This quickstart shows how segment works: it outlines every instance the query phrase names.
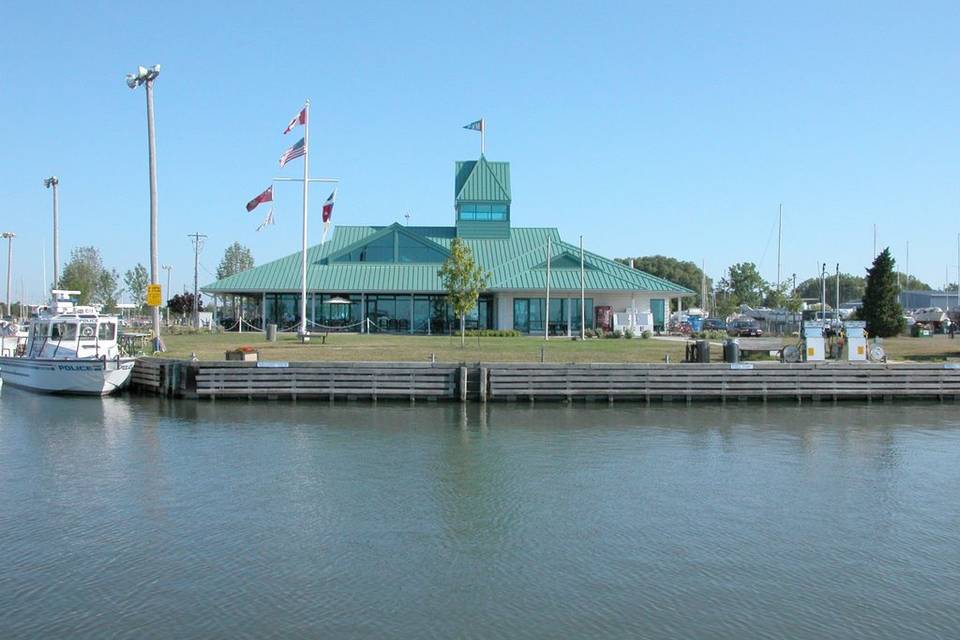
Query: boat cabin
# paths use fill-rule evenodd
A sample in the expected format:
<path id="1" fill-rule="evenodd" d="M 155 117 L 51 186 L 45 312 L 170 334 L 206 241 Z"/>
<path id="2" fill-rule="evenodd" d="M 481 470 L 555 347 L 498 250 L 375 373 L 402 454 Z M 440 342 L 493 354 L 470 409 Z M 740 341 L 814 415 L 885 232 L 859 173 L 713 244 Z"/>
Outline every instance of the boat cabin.
<path id="1" fill-rule="evenodd" d="M 102 316 L 92 307 L 74 305 L 68 297 L 80 292 L 55 290 L 55 304 L 32 321 L 25 356 L 33 358 L 68 359 L 112 359 L 120 355 L 117 339 L 118 335 L 118 319 L 114 316 Z"/>

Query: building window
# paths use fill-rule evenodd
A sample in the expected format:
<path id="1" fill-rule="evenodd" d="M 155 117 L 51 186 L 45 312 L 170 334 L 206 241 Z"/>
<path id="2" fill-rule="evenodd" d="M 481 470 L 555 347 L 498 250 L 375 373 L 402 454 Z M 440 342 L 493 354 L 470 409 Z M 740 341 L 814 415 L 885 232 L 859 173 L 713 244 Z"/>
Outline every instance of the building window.
<path id="1" fill-rule="evenodd" d="M 580 298 L 556 298 L 550 297 L 549 329 L 551 335 L 564 335 L 580 330 Z M 514 298 L 514 329 L 523 333 L 540 333 L 544 332 L 545 298 Z M 593 328 L 593 299 L 588 297 L 585 301 L 585 318 L 587 327 Z"/>
<path id="2" fill-rule="evenodd" d="M 506 204 L 465 203 L 461 203 L 458 209 L 458 219 L 468 221 L 499 221 L 506 220 L 508 215 L 508 208 Z"/>
<path id="3" fill-rule="evenodd" d="M 414 238 L 401 234 L 397 234 L 397 261 L 401 263 L 442 263 L 447 256 L 439 250 L 426 245 Z"/>
<path id="4" fill-rule="evenodd" d="M 514 329 L 523 333 L 542 332 L 544 327 L 543 321 L 544 315 L 544 298 L 514 298 Z"/>
<path id="5" fill-rule="evenodd" d="M 345 254 L 332 258 L 332 262 L 409 263 L 442 263 L 447 256 L 442 250 L 416 238 L 400 233 L 395 232 L 383 236 L 372 241 Z"/>
<path id="6" fill-rule="evenodd" d="M 571 299 L 571 331 L 579 333 L 581 316 L 580 309 L 580 305 L 581 299 L 579 297 Z M 585 327 L 591 329 L 594 327 L 593 298 L 584 298 L 584 315 Z"/>

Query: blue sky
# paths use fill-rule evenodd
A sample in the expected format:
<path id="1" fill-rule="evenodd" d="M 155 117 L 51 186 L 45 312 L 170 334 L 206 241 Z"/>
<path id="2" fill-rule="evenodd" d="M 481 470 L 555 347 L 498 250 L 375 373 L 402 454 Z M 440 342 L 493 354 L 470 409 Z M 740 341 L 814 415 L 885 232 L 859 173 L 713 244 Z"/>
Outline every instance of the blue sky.
<path id="1" fill-rule="evenodd" d="M 664 254 L 701 262 L 715 278 L 732 262 L 754 261 L 769 280 L 776 276 L 776 206 L 784 204 L 783 276 L 810 277 L 821 260 L 857 274 L 872 260 L 874 223 L 882 246 L 890 245 L 901 263 L 909 240 L 911 272 L 938 286 L 949 263 L 955 281 L 960 202 L 960 37 L 960 3 L 888 3 L 502 3 L 126 3 L 13 3 L 5 8 L 5 33 L 0 45 L 0 226 L 16 232 L 15 288 L 36 299 L 41 293 L 41 248 L 52 274 L 50 196 L 40 180 L 54 173 L 61 178 L 61 262 L 75 245 L 98 245 L 108 266 L 124 271 L 139 261 L 148 264 L 148 199 L 144 95 L 126 88 L 123 76 L 138 65 L 162 64 L 156 85 L 161 261 L 174 264 L 173 289 L 192 282 L 192 252 L 187 233 L 207 233 L 200 280 L 209 283 L 225 247 L 236 240 L 252 248 L 258 264 L 299 250 L 300 198 L 296 186 L 277 186 L 276 226 L 256 234 L 264 208 L 247 215 L 243 206 L 277 175 L 297 175 L 300 160 L 278 172 L 277 157 L 297 136 L 280 133 L 307 96 L 313 101 L 311 174 L 342 177 L 334 221 L 344 224 L 387 224 L 411 212 L 411 224 L 450 224 L 453 219 L 453 163 L 479 155 L 479 135 L 460 128 L 480 116 L 487 118 L 487 158 L 512 162 L 514 225 L 557 227 L 573 243 L 582 232 L 587 247 L 609 256 Z M 329 189 L 314 187 L 311 244 L 320 240 L 319 208 Z"/>

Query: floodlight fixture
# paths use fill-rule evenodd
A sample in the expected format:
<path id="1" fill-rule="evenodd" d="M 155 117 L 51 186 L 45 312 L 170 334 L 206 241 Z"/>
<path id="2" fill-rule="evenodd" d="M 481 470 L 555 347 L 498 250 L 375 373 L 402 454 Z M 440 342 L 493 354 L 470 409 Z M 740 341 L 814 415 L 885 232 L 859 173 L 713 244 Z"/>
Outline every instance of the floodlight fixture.
<path id="1" fill-rule="evenodd" d="M 160 69 L 160 65 L 158 64 L 148 68 L 139 65 L 136 73 L 130 73 L 126 75 L 126 84 L 130 89 L 134 89 L 141 84 L 154 80 L 159 75 Z"/>
<path id="2" fill-rule="evenodd" d="M 55 176 L 48 177 L 50 178 L 43 179 L 43 183 L 46 188 L 50 188 L 59 184 L 59 179 Z"/>

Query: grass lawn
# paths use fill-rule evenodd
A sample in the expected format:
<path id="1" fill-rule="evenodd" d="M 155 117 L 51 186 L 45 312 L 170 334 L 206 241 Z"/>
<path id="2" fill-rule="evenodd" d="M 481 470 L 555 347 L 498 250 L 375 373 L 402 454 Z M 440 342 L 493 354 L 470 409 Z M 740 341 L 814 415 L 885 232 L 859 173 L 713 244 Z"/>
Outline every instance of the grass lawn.
<path id="1" fill-rule="evenodd" d="M 960 338 L 951 340 L 948 335 L 937 335 L 929 337 L 918 338 L 908 337 L 885 338 L 882 343 L 889 360 L 930 361 L 934 362 L 960 359 Z"/>
<path id="2" fill-rule="evenodd" d="M 176 335 L 164 336 L 168 357 L 189 358 L 193 352 L 202 360 L 223 360 L 225 351 L 246 345 L 259 349 L 262 360 L 303 361 L 412 361 L 428 362 L 434 353 L 438 362 L 539 362 L 542 346 L 545 362 L 662 362 L 668 353 L 672 362 L 683 361 L 684 343 L 651 339 L 589 339 L 583 342 L 551 337 L 549 341 L 534 337 L 498 338 L 467 338 L 465 347 L 461 348 L 459 337 L 338 334 L 330 334 L 323 345 L 316 336 L 310 343 L 301 344 L 295 335 L 281 334 L 277 343 L 266 342 L 262 333 L 225 333 L 221 334 Z"/>
<path id="3" fill-rule="evenodd" d="M 539 362 L 541 348 L 544 348 L 544 361 L 557 363 L 618 362 L 663 362 L 667 354 L 672 362 L 682 362 L 684 355 L 684 342 L 653 339 L 589 339 L 583 342 L 555 337 L 548 341 L 535 337 L 497 338 L 468 338 L 465 347 L 461 348 L 458 337 L 339 334 L 330 334 L 325 345 L 316 337 L 309 344 L 301 344 L 293 334 L 281 334 L 277 343 L 268 343 L 260 333 L 226 333 L 222 334 L 164 335 L 168 357 L 189 358 L 193 352 L 202 360 L 223 360 L 225 351 L 246 345 L 258 348 L 261 359 L 291 361 L 429 361 L 432 353 L 441 362 Z M 938 335 L 927 338 L 896 337 L 884 340 L 883 344 L 890 360 L 930 362 L 960 360 L 960 340 Z M 712 360 L 716 362 L 722 360 L 722 348 L 715 344 L 711 350 Z"/>

